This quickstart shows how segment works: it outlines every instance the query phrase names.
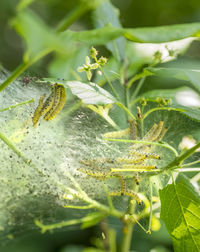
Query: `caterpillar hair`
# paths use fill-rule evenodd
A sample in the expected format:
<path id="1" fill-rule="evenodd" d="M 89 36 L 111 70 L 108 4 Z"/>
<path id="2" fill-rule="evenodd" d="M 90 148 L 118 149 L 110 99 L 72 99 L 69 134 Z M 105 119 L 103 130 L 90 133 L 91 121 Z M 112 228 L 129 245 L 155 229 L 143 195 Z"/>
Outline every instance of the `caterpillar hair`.
<path id="1" fill-rule="evenodd" d="M 37 124 L 41 116 L 41 112 L 43 107 L 43 101 L 45 97 L 45 94 L 44 94 L 40 97 L 39 102 L 39 103 L 35 111 L 32 119 L 33 125 L 36 129 L 37 125 Z"/>

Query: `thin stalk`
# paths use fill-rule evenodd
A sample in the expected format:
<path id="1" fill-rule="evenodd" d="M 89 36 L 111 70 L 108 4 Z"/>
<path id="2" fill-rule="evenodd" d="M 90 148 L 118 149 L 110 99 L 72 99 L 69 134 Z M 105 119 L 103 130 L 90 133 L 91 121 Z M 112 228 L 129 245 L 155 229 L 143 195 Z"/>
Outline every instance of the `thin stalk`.
<path id="1" fill-rule="evenodd" d="M 142 169 L 138 168 L 110 168 L 111 172 L 150 172 L 154 171 L 152 172 L 156 173 L 154 172 L 161 173 L 159 172 L 163 170 L 161 170 L 154 168 L 156 169 L 150 169 L 146 168 Z"/>
<path id="2" fill-rule="evenodd" d="M 134 100 L 137 96 L 146 78 L 147 77 L 143 77 L 143 79 L 142 77 L 138 84 L 131 97 L 131 100 Z"/>
<path id="3" fill-rule="evenodd" d="M 65 31 L 68 27 L 78 19 L 90 9 L 90 7 L 86 4 L 81 3 L 65 17 L 58 25 L 56 29 L 57 32 L 61 32 Z"/>
<path id="4" fill-rule="evenodd" d="M 182 167 L 187 167 L 195 164 L 200 163 L 200 160 L 196 160 L 196 161 L 188 163 L 182 165 Z"/>
<path id="5" fill-rule="evenodd" d="M 70 205 L 64 205 L 64 208 L 79 209 L 90 209 L 94 207 L 91 205 L 82 206 Z"/>
<path id="6" fill-rule="evenodd" d="M 151 109 L 146 112 L 143 116 L 143 120 L 149 115 L 153 112 L 155 111 L 162 110 L 173 111 L 186 112 L 184 111 L 186 110 L 177 108 L 165 107 L 157 107 L 152 109 Z"/>
<path id="7" fill-rule="evenodd" d="M 195 168 L 196 167 L 192 168 L 178 168 L 173 170 L 173 171 L 178 172 L 199 172 L 200 170 L 200 168 L 199 167 Z"/>
<path id="8" fill-rule="evenodd" d="M 75 219 L 67 221 L 65 221 L 57 223 L 46 225 L 45 225 L 38 220 L 35 220 L 35 225 L 41 228 L 41 233 L 45 233 L 48 229 L 48 231 L 51 230 L 64 227 L 68 226 L 75 225 L 79 224 L 84 223 L 85 219 L 85 217 L 84 217 L 80 219 Z"/>
<path id="9" fill-rule="evenodd" d="M 11 110 L 11 109 L 16 107 L 19 106 L 30 103 L 34 102 L 34 99 L 33 99 L 23 102 L 13 105 L 10 106 L 6 108 L 0 110 L 0 112 L 7 111 L 7 110 Z"/>
<path id="10" fill-rule="evenodd" d="M 113 229 L 109 228 L 108 231 L 109 244 L 110 252 L 117 252 L 116 239 L 116 231 Z"/>
<path id="11" fill-rule="evenodd" d="M 151 233 L 151 228 L 152 214 L 152 186 L 151 179 L 149 179 L 149 183 L 150 183 L 149 187 L 150 191 L 150 207 L 149 222 L 148 233 Z"/>
<path id="12" fill-rule="evenodd" d="M 194 146 L 185 152 L 181 155 L 176 157 L 170 164 L 165 167 L 164 166 L 164 170 L 172 169 L 180 166 L 182 162 L 193 154 L 200 146 L 200 142 L 198 143 Z"/>
<path id="13" fill-rule="evenodd" d="M 138 143 L 148 145 L 155 145 L 165 148 L 169 149 L 176 157 L 178 156 L 178 152 L 170 145 L 166 143 L 162 142 L 153 142 L 147 141 L 137 140 L 121 139 L 103 138 L 105 139 L 103 140 L 114 142 L 132 143 Z"/>
<path id="14" fill-rule="evenodd" d="M 134 225 L 131 221 L 130 223 L 126 225 L 126 230 L 123 236 L 123 239 L 121 248 L 121 252 L 129 252 L 130 250 L 131 243 L 133 230 Z"/>
<path id="15" fill-rule="evenodd" d="M 11 83 L 21 74 L 30 66 L 30 63 L 28 62 L 24 62 L 18 66 L 13 72 L 0 86 L 0 92 L 4 89 Z"/>
<path id="16" fill-rule="evenodd" d="M 134 214 L 136 206 L 136 202 L 134 200 L 130 200 L 129 203 L 128 210 L 128 214 L 124 216 L 125 224 L 125 231 L 123 235 L 123 238 L 121 248 L 121 252 L 129 252 L 130 250 L 132 237 L 133 231 L 134 223 L 130 221 L 130 217 Z M 137 189 L 134 185 L 132 190 L 137 192 Z M 126 218 L 127 216 L 127 220 Z"/>
<path id="17" fill-rule="evenodd" d="M 118 101 L 120 101 L 120 98 L 117 92 L 112 84 L 110 80 L 107 76 L 102 67 L 99 65 L 99 68 L 101 72 L 102 72 L 110 87 Z"/>
<path id="18" fill-rule="evenodd" d="M 136 118 L 131 112 L 128 108 L 121 103 L 120 102 L 116 102 L 116 106 L 117 105 L 123 109 L 132 119 L 136 121 Z"/>
<path id="19" fill-rule="evenodd" d="M 14 152 L 27 164 L 31 163 L 30 162 L 30 160 L 26 158 L 23 154 L 23 153 L 20 152 L 17 148 L 12 142 L 12 141 L 7 138 L 1 131 L 0 134 L 0 139 L 7 145 L 8 145 L 9 148 L 13 150 L 13 152 Z"/>

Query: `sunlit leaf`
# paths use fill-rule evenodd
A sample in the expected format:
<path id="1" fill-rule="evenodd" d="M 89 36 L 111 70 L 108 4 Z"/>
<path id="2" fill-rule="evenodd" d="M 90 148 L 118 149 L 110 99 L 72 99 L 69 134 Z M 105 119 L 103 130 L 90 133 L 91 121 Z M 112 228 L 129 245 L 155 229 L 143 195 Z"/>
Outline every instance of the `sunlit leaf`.
<path id="1" fill-rule="evenodd" d="M 150 27 L 138 28 L 134 28 L 124 29 L 124 35 L 126 38 L 131 40 L 135 42 L 150 43 L 159 43 L 183 39 L 189 37 L 199 37 L 200 35 L 200 23 L 192 23 L 188 24 L 180 24 L 168 26 Z"/>
<path id="2" fill-rule="evenodd" d="M 172 183 L 162 190 L 160 190 L 161 206 L 161 219 L 164 221 L 168 231 L 173 240 L 175 252 L 189 251 L 193 252 L 200 251 L 200 207 L 200 200 L 199 196 L 186 177 L 182 176 L 180 180 L 176 183 Z"/>
<path id="3" fill-rule="evenodd" d="M 85 83 L 78 81 L 68 81 L 57 79 L 48 78 L 44 78 L 44 80 L 53 83 L 59 83 L 64 85 L 70 88 L 71 92 L 84 102 L 86 104 L 90 104 L 103 105 L 111 103 L 113 103 L 116 101 L 114 97 L 107 91 L 100 87 L 96 84 L 91 82 L 89 83 Z"/>

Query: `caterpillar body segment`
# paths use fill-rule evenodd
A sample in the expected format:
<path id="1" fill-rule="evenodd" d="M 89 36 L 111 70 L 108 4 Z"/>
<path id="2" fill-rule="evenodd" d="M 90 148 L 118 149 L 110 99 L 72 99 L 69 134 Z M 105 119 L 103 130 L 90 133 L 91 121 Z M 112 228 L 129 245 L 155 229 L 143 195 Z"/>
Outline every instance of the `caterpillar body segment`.
<path id="1" fill-rule="evenodd" d="M 166 133 L 168 129 L 167 128 L 163 128 L 160 134 L 155 140 L 156 141 L 160 142 L 159 141 L 161 140 L 162 140 L 162 139 Z"/>
<path id="2" fill-rule="evenodd" d="M 106 138 L 120 138 L 124 136 L 126 136 L 130 134 L 130 128 L 129 128 L 122 130 L 118 131 L 110 132 L 104 134 L 103 137 Z"/>
<path id="3" fill-rule="evenodd" d="M 103 180 L 107 179 L 107 177 L 111 174 L 109 173 L 100 172 L 96 171 L 92 171 L 87 169 L 81 168 L 80 168 L 77 170 L 89 176 L 90 177 L 91 177 Z"/>
<path id="4" fill-rule="evenodd" d="M 61 84 L 57 84 L 57 83 L 52 86 L 52 90 L 51 93 L 47 99 L 43 104 L 43 102 L 45 95 L 41 96 L 38 107 L 36 109 L 32 120 L 33 122 L 34 127 L 36 127 L 40 117 L 44 114 L 44 118 L 43 119 L 47 121 L 54 119 L 56 116 L 62 109 L 66 101 L 66 92 L 64 86 Z"/>
<path id="5" fill-rule="evenodd" d="M 158 125 L 159 124 L 154 123 L 154 125 L 152 127 L 146 134 L 143 138 L 142 140 L 150 141 L 150 140 L 154 135 L 157 129 Z"/>
<path id="6" fill-rule="evenodd" d="M 130 164 L 129 164 L 122 165 L 122 168 L 127 169 L 136 169 L 141 170 L 139 169 L 144 170 L 153 170 L 157 169 L 157 166 L 153 165 L 139 165 L 135 164 L 137 165 Z"/>
<path id="7" fill-rule="evenodd" d="M 153 154 L 149 153 L 151 154 L 147 154 L 147 159 L 154 159 L 161 160 L 161 157 L 157 154 Z"/>
<path id="8" fill-rule="evenodd" d="M 55 84 L 55 91 L 54 102 L 51 108 L 46 114 L 44 117 L 44 120 L 48 121 L 54 119 L 57 114 L 61 111 L 65 103 L 66 99 L 66 94 L 64 86 L 59 84 Z"/>
<path id="9" fill-rule="evenodd" d="M 144 155 L 136 158 L 128 157 L 124 157 L 120 158 L 120 157 L 116 159 L 115 158 L 115 162 L 119 163 L 123 163 L 134 164 L 143 162 L 147 157 L 147 155 Z"/>
<path id="10" fill-rule="evenodd" d="M 158 125 L 157 126 L 156 130 L 153 131 L 155 132 L 146 139 L 149 141 L 156 141 L 157 137 L 158 139 L 163 129 L 164 123 L 164 121 L 160 121 Z"/>
<path id="11" fill-rule="evenodd" d="M 138 131 L 136 123 L 132 120 L 129 120 L 129 123 L 130 127 L 129 125 L 130 129 L 130 139 L 133 140 L 137 140 L 138 138 Z"/>
<path id="12" fill-rule="evenodd" d="M 114 177 L 118 177 L 120 181 L 121 187 L 121 195 L 125 195 L 124 194 L 126 190 L 126 182 L 122 175 L 118 174 L 113 174 Z"/>
<path id="13" fill-rule="evenodd" d="M 113 191 L 115 192 L 110 192 L 109 195 L 112 196 L 121 196 L 125 195 L 130 197 L 136 200 L 139 205 L 143 204 L 142 203 L 142 201 L 137 194 L 131 191 L 126 191 L 123 193 L 120 191 Z"/>
<path id="14" fill-rule="evenodd" d="M 132 191 L 126 191 L 125 194 L 126 195 L 131 197 L 136 200 L 139 205 L 143 204 L 142 203 L 142 201 L 138 195 L 138 194 Z"/>
<path id="15" fill-rule="evenodd" d="M 39 102 L 39 103 L 34 113 L 34 115 L 32 119 L 33 125 L 36 129 L 37 125 L 37 124 L 42 114 L 43 103 L 45 96 L 45 94 L 44 94 L 40 97 Z"/>
<path id="16" fill-rule="evenodd" d="M 66 101 L 66 93 L 65 89 L 63 85 L 61 85 L 59 86 L 60 92 L 60 99 L 58 105 L 51 115 L 51 120 L 56 117 L 59 112 L 60 114 L 60 112 L 64 106 Z"/>
<path id="17" fill-rule="evenodd" d="M 51 93 L 45 102 L 42 109 L 42 115 L 43 115 L 50 111 L 54 103 L 55 91 L 55 84 L 54 86 L 53 84 Z"/>

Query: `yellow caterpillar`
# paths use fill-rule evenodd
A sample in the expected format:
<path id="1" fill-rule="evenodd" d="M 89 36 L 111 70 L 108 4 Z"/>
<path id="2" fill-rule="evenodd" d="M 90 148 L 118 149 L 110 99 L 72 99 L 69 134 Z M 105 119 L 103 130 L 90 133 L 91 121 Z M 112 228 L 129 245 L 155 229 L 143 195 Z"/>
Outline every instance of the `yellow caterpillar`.
<path id="1" fill-rule="evenodd" d="M 43 107 L 43 101 L 45 97 L 45 94 L 41 96 L 39 102 L 39 103 L 35 111 L 34 115 L 32 119 L 33 125 L 36 129 L 37 125 L 37 124 L 42 114 L 41 112 Z"/>
<path id="2" fill-rule="evenodd" d="M 51 93 L 45 102 L 42 109 L 42 115 L 46 114 L 52 107 L 54 103 L 55 91 L 55 86 L 57 85 L 53 85 L 52 87 L 52 91 Z"/>
<path id="3" fill-rule="evenodd" d="M 110 132 L 104 134 L 103 137 L 106 138 L 120 138 L 124 136 L 126 136 L 130 134 L 130 128 L 129 128 L 122 130 L 118 131 Z"/>
<path id="4" fill-rule="evenodd" d="M 55 84 L 55 93 L 54 102 L 51 109 L 48 111 L 44 117 L 44 120 L 48 121 L 54 119 L 56 116 L 62 109 L 66 101 L 66 92 L 64 86 L 60 84 Z"/>
<path id="5" fill-rule="evenodd" d="M 141 170 L 139 169 L 144 170 L 150 170 L 157 169 L 157 166 L 153 165 L 140 165 L 126 164 L 127 165 L 123 165 L 121 166 L 125 169 L 136 169 Z"/>
<path id="6" fill-rule="evenodd" d="M 33 122 L 34 127 L 36 128 L 38 122 L 41 116 L 44 115 L 44 120 L 48 121 L 54 119 L 56 116 L 62 109 L 66 101 L 66 92 L 64 86 L 61 84 L 57 84 L 57 83 L 52 86 L 52 90 L 51 93 L 44 103 L 43 103 L 45 95 L 42 95 L 40 98 L 38 107 L 36 109 L 32 120 Z"/>

